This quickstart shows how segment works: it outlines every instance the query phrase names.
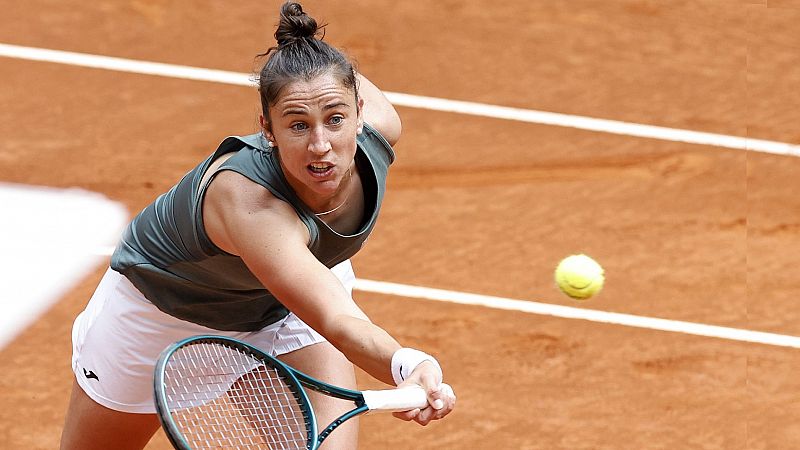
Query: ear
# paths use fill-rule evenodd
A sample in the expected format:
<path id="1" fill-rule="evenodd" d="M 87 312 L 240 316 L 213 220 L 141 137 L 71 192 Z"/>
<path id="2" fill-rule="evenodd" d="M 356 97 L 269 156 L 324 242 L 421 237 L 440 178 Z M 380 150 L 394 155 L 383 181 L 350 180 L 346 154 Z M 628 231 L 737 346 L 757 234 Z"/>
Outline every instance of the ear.
<path id="1" fill-rule="evenodd" d="M 271 145 L 275 146 L 275 142 L 274 137 L 271 131 L 271 126 L 268 120 L 261 113 L 259 116 L 259 122 L 262 129 L 263 135 L 267 138 Z"/>
<path id="2" fill-rule="evenodd" d="M 357 109 L 358 113 L 358 119 L 357 134 L 361 134 L 363 130 L 364 116 L 363 112 L 364 110 L 364 102 L 363 98 L 359 98 L 358 101 Z"/>

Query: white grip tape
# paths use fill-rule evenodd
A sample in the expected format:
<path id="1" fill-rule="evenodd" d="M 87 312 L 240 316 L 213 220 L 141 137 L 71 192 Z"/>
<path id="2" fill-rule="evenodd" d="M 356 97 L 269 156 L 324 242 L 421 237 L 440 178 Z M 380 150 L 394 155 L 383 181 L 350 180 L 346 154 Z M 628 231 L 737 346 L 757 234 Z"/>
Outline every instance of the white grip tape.
<path id="1" fill-rule="evenodd" d="M 425 408 L 428 404 L 426 392 L 422 387 L 411 387 L 395 389 L 370 391 L 368 390 L 362 392 L 366 406 L 371 410 L 394 411 L 406 411 L 421 408 Z"/>
<path id="2" fill-rule="evenodd" d="M 410 348 L 402 348 L 393 353 L 391 364 L 391 371 L 395 385 L 398 385 L 406 379 L 420 363 L 427 360 L 431 361 L 437 368 L 441 377 L 442 369 L 438 362 L 433 356 L 418 350 Z"/>

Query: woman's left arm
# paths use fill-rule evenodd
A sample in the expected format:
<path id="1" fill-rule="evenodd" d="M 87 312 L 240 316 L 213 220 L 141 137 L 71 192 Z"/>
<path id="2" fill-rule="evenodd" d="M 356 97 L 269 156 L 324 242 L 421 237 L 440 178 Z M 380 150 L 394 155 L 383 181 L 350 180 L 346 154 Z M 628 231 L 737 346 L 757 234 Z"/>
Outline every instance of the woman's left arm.
<path id="1" fill-rule="evenodd" d="M 396 110 L 386 97 L 381 90 L 361 74 L 358 75 L 359 93 L 359 97 L 364 101 L 363 106 L 363 115 L 365 122 L 369 124 L 379 132 L 387 141 L 390 145 L 394 146 L 399 139 L 402 131 L 402 126 L 400 118 Z"/>

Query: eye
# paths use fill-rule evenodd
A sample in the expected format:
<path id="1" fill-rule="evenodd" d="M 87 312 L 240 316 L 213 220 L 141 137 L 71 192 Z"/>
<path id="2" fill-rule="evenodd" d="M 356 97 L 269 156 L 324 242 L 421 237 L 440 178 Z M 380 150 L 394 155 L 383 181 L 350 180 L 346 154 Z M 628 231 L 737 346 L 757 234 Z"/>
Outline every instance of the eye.
<path id="1" fill-rule="evenodd" d="M 329 123 L 332 125 L 340 125 L 343 123 L 344 119 L 344 117 L 337 115 L 336 116 L 332 116 L 329 120 Z"/>
<path id="2" fill-rule="evenodd" d="M 290 128 L 295 131 L 303 131 L 307 129 L 308 128 L 306 124 L 302 122 L 298 122 L 291 125 Z"/>

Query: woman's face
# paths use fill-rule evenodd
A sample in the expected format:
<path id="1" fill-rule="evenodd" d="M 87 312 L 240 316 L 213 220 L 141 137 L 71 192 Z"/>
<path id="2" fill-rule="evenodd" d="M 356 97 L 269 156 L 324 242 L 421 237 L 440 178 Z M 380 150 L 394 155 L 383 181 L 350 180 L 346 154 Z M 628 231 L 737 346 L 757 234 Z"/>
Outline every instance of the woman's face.
<path id="1" fill-rule="evenodd" d="M 262 126 L 268 139 L 278 148 L 282 169 L 292 187 L 307 204 L 322 203 L 336 194 L 342 181 L 353 163 L 356 150 L 356 137 L 362 127 L 361 106 L 357 107 L 354 93 L 330 74 L 323 74 L 309 81 L 294 81 L 284 87 L 277 100 L 269 109 L 270 124 L 262 118 Z"/>

